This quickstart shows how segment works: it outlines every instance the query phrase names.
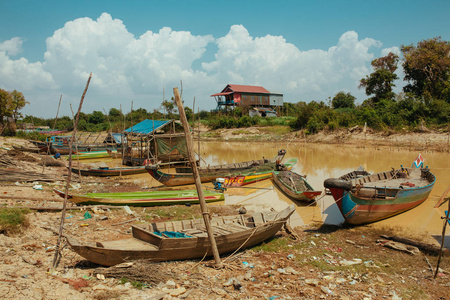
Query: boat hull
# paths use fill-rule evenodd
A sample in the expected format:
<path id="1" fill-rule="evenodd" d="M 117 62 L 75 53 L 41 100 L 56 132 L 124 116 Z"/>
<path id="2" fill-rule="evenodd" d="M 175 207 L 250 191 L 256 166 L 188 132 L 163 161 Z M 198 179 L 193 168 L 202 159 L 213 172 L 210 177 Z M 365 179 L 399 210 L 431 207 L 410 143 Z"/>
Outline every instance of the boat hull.
<path id="1" fill-rule="evenodd" d="M 260 172 L 256 171 L 254 172 L 235 174 L 237 175 L 226 176 L 222 177 L 225 179 L 224 184 L 225 187 L 238 187 L 243 186 L 254 183 L 271 178 L 272 176 L 273 169 Z M 297 159 L 289 159 L 283 166 L 290 171 L 297 162 Z"/>
<path id="2" fill-rule="evenodd" d="M 133 226 L 133 238 L 123 240 L 108 242 L 86 244 L 82 244 L 70 237 L 67 237 L 67 241 L 73 250 L 86 259 L 94 263 L 106 266 L 111 266 L 132 260 L 146 259 L 152 261 L 159 261 L 182 260 L 200 258 L 213 255 L 211 244 L 207 235 L 178 238 L 171 238 L 159 237 L 149 231 Z M 234 232 L 230 232 L 226 234 L 215 234 L 215 239 L 219 254 L 229 253 L 238 249 L 245 249 L 260 243 L 274 236 L 284 225 L 288 219 L 295 210 L 295 206 L 291 206 L 278 214 L 281 216 L 252 228 L 242 226 Z M 223 224 L 219 227 L 213 227 L 213 230 L 224 228 Z"/>
<path id="3" fill-rule="evenodd" d="M 381 182 L 377 187 L 366 188 L 362 187 L 355 187 L 354 182 L 360 183 L 370 176 L 363 177 L 353 180 L 351 188 L 343 186 L 343 188 L 334 186 L 334 182 L 331 183 L 326 180 L 324 184 L 330 191 L 347 224 L 359 225 L 379 221 L 402 213 L 416 207 L 425 201 L 428 197 L 434 185 L 436 179 L 434 175 L 430 173 L 427 175 L 426 182 L 421 186 L 414 186 L 402 185 L 395 187 L 383 187 Z M 381 177 L 387 174 L 392 174 L 407 169 L 398 169 L 400 170 L 389 171 L 371 175 Z M 405 178 L 403 181 L 407 183 L 409 179 Z"/>
<path id="4" fill-rule="evenodd" d="M 193 190 L 178 191 L 159 191 L 143 192 L 121 193 L 93 193 L 82 195 L 68 195 L 68 200 L 78 205 L 95 205 L 136 206 L 140 207 L 151 206 L 174 205 L 193 204 L 198 204 L 199 202 L 197 191 Z M 204 191 L 204 197 L 206 203 L 221 201 L 225 199 L 223 193 Z M 65 197 L 65 193 L 55 189 L 54 191 L 63 198 Z"/>
<path id="5" fill-rule="evenodd" d="M 275 185 L 287 196 L 291 199 L 298 201 L 305 202 L 309 203 L 315 201 L 316 197 L 322 194 L 322 191 L 316 191 L 299 175 L 290 171 L 292 177 L 295 177 L 295 181 L 299 180 L 302 181 L 306 190 L 294 190 L 289 183 L 285 182 L 282 177 L 279 176 L 281 172 L 272 172 L 272 179 Z"/>
<path id="6" fill-rule="evenodd" d="M 90 169 L 83 169 L 71 168 L 72 172 L 76 174 L 79 174 L 83 176 L 95 176 L 99 177 L 118 176 L 123 176 L 137 174 L 145 173 L 146 172 L 145 167 L 141 166 L 143 167 L 125 167 L 121 169 L 119 168 L 112 168 L 104 169 L 106 168 Z"/>

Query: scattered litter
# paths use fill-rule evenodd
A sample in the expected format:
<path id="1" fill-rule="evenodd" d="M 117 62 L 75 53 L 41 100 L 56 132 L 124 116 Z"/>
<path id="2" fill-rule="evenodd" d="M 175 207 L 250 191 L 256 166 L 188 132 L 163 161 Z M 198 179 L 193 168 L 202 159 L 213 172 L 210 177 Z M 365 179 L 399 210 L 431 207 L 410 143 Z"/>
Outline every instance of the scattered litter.
<path id="1" fill-rule="evenodd" d="M 134 212 L 131 210 L 129 206 L 124 206 L 123 208 L 126 213 L 130 215 L 134 215 Z"/>
<path id="2" fill-rule="evenodd" d="M 355 259 L 349 260 L 344 259 L 340 261 L 340 265 L 344 266 L 348 266 L 357 264 L 361 264 L 362 262 L 362 260 L 358 258 L 353 258 Z"/>
<path id="3" fill-rule="evenodd" d="M 333 293 L 328 287 L 322 286 L 321 287 L 322 292 L 326 294 L 333 295 Z"/>
<path id="4" fill-rule="evenodd" d="M 37 184 L 33 186 L 33 189 L 38 190 L 43 190 L 43 186 L 38 184 Z"/>
<path id="5" fill-rule="evenodd" d="M 82 219 L 79 220 L 86 220 L 92 218 L 91 214 L 87 211 L 86 211 L 84 215 L 84 218 Z"/>

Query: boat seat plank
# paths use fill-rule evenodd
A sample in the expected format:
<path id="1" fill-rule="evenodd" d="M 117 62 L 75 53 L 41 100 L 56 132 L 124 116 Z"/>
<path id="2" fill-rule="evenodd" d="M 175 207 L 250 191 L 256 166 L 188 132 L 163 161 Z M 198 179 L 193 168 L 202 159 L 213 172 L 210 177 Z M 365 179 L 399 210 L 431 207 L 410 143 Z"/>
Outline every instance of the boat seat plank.
<path id="1" fill-rule="evenodd" d="M 99 247 L 112 249 L 125 250 L 143 250 L 147 251 L 158 250 L 158 249 L 159 248 L 152 244 L 133 238 L 130 239 L 120 240 L 115 241 L 97 242 L 97 246 Z"/>

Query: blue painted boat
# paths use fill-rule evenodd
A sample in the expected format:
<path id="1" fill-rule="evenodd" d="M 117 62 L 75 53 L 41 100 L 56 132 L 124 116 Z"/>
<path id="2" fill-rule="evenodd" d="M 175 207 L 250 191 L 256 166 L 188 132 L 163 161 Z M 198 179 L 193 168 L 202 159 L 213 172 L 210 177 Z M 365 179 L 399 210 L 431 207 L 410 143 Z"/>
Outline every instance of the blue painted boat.
<path id="1" fill-rule="evenodd" d="M 375 222 L 402 213 L 419 205 L 425 201 L 429 195 L 434 185 L 436 178 L 428 168 L 416 169 L 418 168 L 406 168 L 402 167 L 396 170 L 387 171 L 370 175 L 360 176 L 353 178 L 332 178 L 325 180 L 324 186 L 329 189 L 344 218 L 346 223 L 357 225 Z"/>

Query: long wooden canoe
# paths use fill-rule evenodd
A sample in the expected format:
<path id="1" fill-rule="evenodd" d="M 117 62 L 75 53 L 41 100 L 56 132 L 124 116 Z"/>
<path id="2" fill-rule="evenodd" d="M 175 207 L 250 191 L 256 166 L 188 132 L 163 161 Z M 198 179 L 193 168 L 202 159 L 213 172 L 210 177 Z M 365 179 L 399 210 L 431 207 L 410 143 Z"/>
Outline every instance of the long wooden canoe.
<path id="1" fill-rule="evenodd" d="M 285 150 L 280 150 L 275 158 L 271 160 L 264 160 L 259 162 L 255 161 L 237 163 L 224 165 L 210 166 L 203 168 L 199 168 L 199 173 L 201 182 L 209 182 L 213 181 L 217 178 L 222 178 L 239 175 L 243 173 L 248 174 L 253 174 L 264 171 L 265 172 L 269 171 L 269 178 L 271 171 L 275 170 L 277 162 L 279 163 L 283 159 L 286 152 Z M 194 184 L 194 178 L 192 173 L 166 173 L 161 170 L 158 165 L 151 165 L 146 167 L 147 172 L 158 181 L 168 186 L 174 186 Z"/>
<path id="2" fill-rule="evenodd" d="M 426 200 L 432 189 L 436 180 L 435 175 L 431 173 L 428 168 L 423 169 L 407 168 L 402 167 L 396 170 L 392 170 L 365 176 L 359 176 L 352 179 L 332 178 L 325 180 L 324 186 L 330 190 L 346 222 L 357 225 L 374 222 L 394 216 L 413 208 L 419 205 Z"/>
<path id="3" fill-rule="evenodd" d="M 153 206 L 166 205 L 187 204 L 185 203 L 194 204 L 198 204 L 199 202 L 198 196 L 196 190 L 175 190 L 171 191 L 153 191 L 137 192 L 115 193 L 91 193 L 80 195 L 67 195 L 70 202 L 81 205 L 97 205 L 140 206 Z M 210 191 L 204 191 L 205 201 L 207 202 L 224 201 L 224 194 L 222 193 Z M 64 198 L 66 193 L 55 189 L 54 190 L 57 194 Z"/>
<path id="4" fill-rule="evenodd" d="M 285 194 L 290 198 L 294 200 L 307 202 L 311 202 L 315 201 L 316 197 L 322 194 L 322 191 L 317 191 L 312 188 L 310 184 L 306 181 L 304 177 L 294 172 L 290 171 L 273 171 L 272 174 L 272 179 L 275 185 Z"/>
<path id="5" fill-rule="evenodd" d="M 135 167 L 112 168 L 107 167 L 89 168 L 86 169 L 72 168 L 71 167 L 71 171 L 76 174 L 80 174 L 83 176 L 96 176 L 100 177 L 117 176 L 121 176 L 137 174 L 143 173 L 147 172 L 144 166 L 139 166 Z"/>
<path id="6" fill-rule="evenodd" d="M 128 239 L 100 242 L 82 243 L 67 235 L 67 240 L 72 249 L 81 256 L 94 263 L 107 266 L 111 266 L 128 261 L 142 259 L 157 261 L 182 260 L 200 258 L 213 255 L 209 239 L 207 235 L 203 219 L 150 223 L 132 226 L 132 237 Z M 283 226 L 295 210 L 294 204 L 278 213 L 272 211 L 250 215 L 241 215 L 221 217 L 213 217 L 211 222 L 219 254 L 228 253 L 240 249 L 248 248 L 274 236 Z M 168 237 L 170 236 L 182 236 L 180 237 Z"/>
<path id="7" fill-rule="evenodd" d="M 224 179 L 224 187 L 238 187 L 246 185 L 268 179 L 272 177 L 272 173 L 275 169 L 274 167 L 268 168 L 261 167 L 257 169 L 253 169 L 247 172 L 242 172 L 223 177 Z M 283 164 L 285 169 L 290 170 L 297 163 L 297 159 L 293 158 L 288 160 L 287 162 Z"/>
<path id="8" fill-rule="evenodd" d="M 100 158 L 106 158 L 111 157 L 109 153 L 106 151 L 93 151 L 89 152 L 79 152 L 75 154 L 72 155 L 72 159 L 77 160 L 95 159 Z M 68 159 L 68 157 L 65 158 Z"/>

